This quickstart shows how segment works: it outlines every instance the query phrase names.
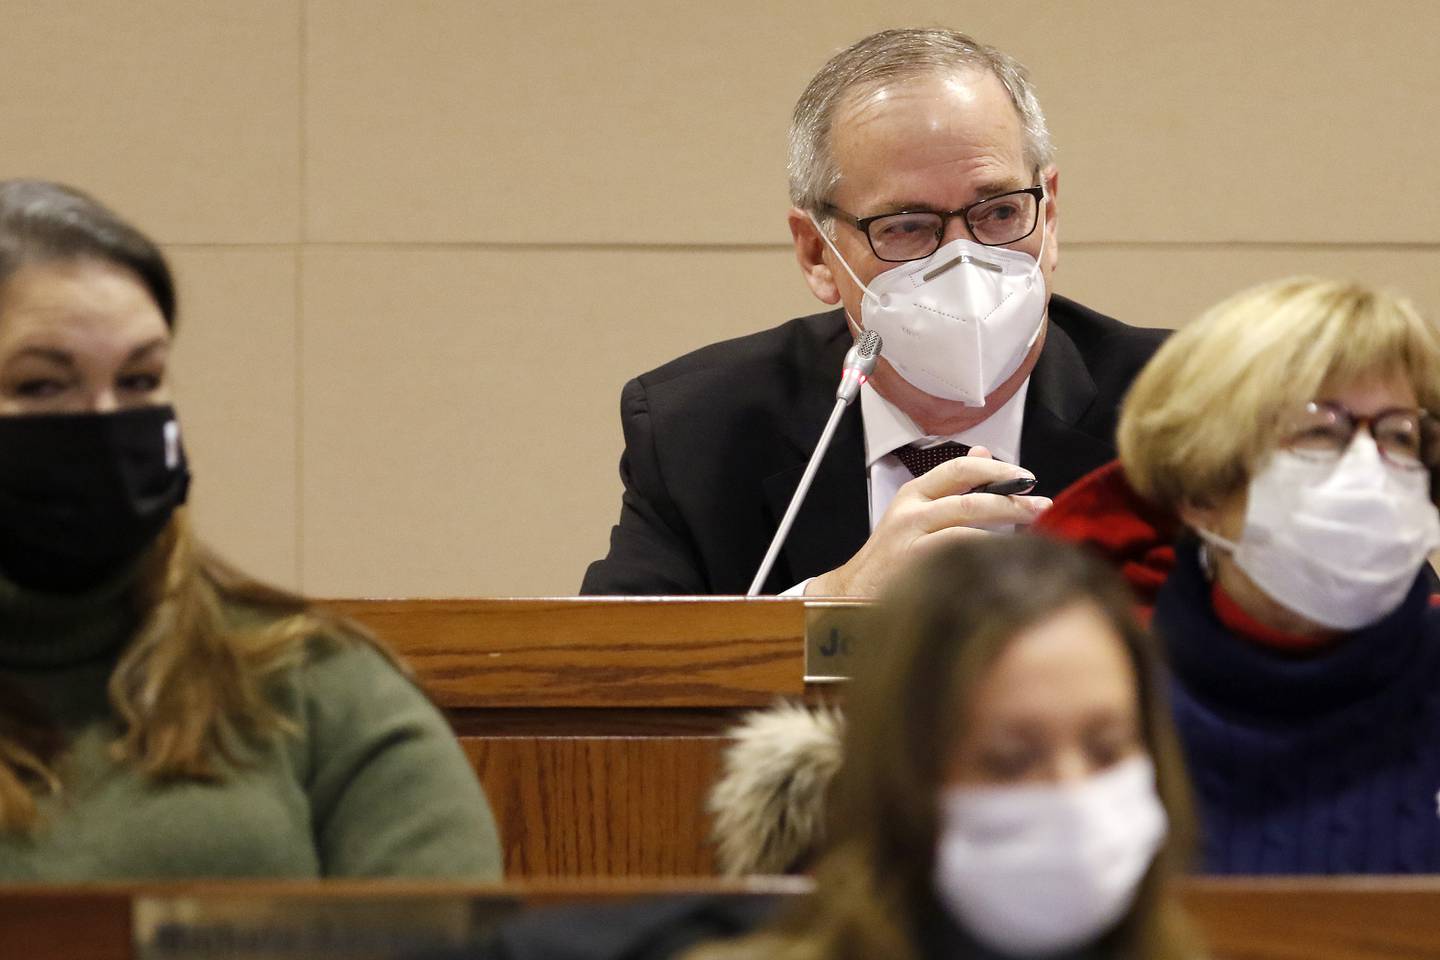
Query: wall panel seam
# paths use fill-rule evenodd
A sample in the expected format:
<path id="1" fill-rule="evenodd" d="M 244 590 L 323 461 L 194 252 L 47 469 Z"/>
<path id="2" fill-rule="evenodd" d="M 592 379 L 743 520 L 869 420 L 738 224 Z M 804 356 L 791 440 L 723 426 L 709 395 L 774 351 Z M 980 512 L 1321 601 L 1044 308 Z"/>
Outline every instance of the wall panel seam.
<path id="1" fill-rule="evenodd" d="M 305 483 L 305 438 L 304 349 L 305 329 L 304 298 L 306 245 L 309 235 L 309 169 L 308 78 L 309 0 L 296 0 L 298 110 L 297 108 L 298 240 L 294 247 L 295 307 L 293 393 L 295 408 L 294 443 L 295 468 L 294 485 L 294 581 L 299 592 L 304 593 L 305 557 Z"/>
<path id="2" fill-rule="evenodd" d="M 722 244 L 591 242 L 514 242 L 305 241 L 305 248 L 314 251 L 440 252 L 567 252 L 708 253 L 790 253 L 790 243 Z M 1137 250 L 1187 252 L 1221 252 L 1234 250 L 1322 252 L 1329 251 L 1387 251 L 1413 253 L 1440 252 L 1440 242 L 1372 242 L 1270 241 L 1098 241 L 1072 240 L 1062 244 L 1068 250 Z M 176 249 L 285 247 L 281 244 L 204 244 L 172 243 L 165 246 Z"/>

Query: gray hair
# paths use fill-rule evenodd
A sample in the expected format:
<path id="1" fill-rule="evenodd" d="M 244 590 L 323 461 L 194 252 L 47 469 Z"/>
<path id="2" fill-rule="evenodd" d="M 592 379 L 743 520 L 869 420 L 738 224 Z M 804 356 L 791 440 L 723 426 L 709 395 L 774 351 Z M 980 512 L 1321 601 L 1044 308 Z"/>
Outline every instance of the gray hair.
<path id="1" fill-rule="evenodd" d="M 842 176 L 831 151 L 831 129 L 835 110 L 854 91 L 863 87 L 878 88 L 892 82 L 942 72 L 979 69 L 994 75 L 1007 91 L 1023 126 L 1025 160 L 1031 167 L 1042 168 L 1051 164 L 1055 153 L 1046 121 L 1025 67 L 1009 55 L 958 32 L 941 28 L 885 30 L 868 36 L 832 57 L 809 83 L 795 107 L 789 132 L 788 174 L 791 203 L 817 215 Z"/>

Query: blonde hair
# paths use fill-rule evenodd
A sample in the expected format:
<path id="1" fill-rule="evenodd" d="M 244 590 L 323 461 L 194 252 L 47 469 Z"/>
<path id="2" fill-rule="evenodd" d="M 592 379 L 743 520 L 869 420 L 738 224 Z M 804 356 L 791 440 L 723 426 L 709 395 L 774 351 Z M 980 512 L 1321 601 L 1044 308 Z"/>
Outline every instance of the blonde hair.
<path id="1" fill-rule="evenodd" d="M 1130 484 L 1146 499 L 1172 510 L 1186 503 L 1212 504 L 1242 489 L 1259 463 L 1279 442 L 1286 412 L 1313 400 L 1325 387 L 1354 385 L 1391 377 L 1411 384 L 1423 409 L 1440 412 L 1440 330 L 1404 298 L 1360 284 L 1296 277 L 1257 286 L 1230 297 L 1172 336 L 1145 367 L 1125 400 L 1117 431 L 1118 452 Z"/>
<path id="2" fill-rule="evenodd" d="M 155 779 L 220 780 L 224 765 L 243 765 L 248 744 L 293 730 L 295 724 L 269 699 L 269 683 L 279 672 L 301 661 L 315 642 L 371 643 L 395 664 L 394 658 L 362 628 L 311 608 L 303 598 L 260 584 L 237 571 L 195 541 L 183 507 L 147 553 L 132 594 L 142 623 L 124 649 L 108 682 L 108 698 L 122 731 L 112 746 L 114 758 Z M 51 763 L 62 744 L 34 707 L 5 698 L 0 704 L 0 829 L 11 832 L 32 828 L 38 821 L 37 796 L 63 789 Z"/>

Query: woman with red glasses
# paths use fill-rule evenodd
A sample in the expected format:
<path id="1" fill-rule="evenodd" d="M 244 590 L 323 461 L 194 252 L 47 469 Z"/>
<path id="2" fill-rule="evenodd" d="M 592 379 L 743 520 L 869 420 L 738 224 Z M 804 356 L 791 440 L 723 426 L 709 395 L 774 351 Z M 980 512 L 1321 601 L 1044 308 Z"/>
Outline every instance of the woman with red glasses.
<path id="1" fill-rule="evenodd" d="M 1153 627 L 1166 643 L 1173 666 L 1176 716 L 1199 797 L 1207 871 L 1230 873 L 1391 873 L 1440 871 L 1440 610 L 1433 606 L 1428 556 L 1440 546 L 1440 516 L 1436 510 L 1437 427 L 1432 412 L 1440 409 L 1440 330 L 1403 299 L 1361 285 L 1292 278 L 1238 294 L 1172 337 L 1138 378 L 1125 404 L 1117 434 L 1121 464 L 1092 475 L 1061 496 L 1041 527 L 1102 545 L 1127 564 L 1133 583 L 1156 585 Z"/>

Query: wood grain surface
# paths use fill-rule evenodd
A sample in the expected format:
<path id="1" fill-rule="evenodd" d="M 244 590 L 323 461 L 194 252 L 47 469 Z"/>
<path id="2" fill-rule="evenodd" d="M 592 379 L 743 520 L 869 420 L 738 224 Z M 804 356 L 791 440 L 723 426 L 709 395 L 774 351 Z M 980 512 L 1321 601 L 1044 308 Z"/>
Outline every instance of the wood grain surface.
<path id="1" fill-rule="evenodd" d="M 1182 891 L 1183 901 L 1218 960 L 1440 960 L 1440 878 L 1276 878 L 1242 880 L 1200 879 L 1188 881 Z"/>
<path id="2" fill-rule="evenodd" d="M 124 889 L 54 888 L 36 887 L 17 889 L 0 886 L 0 958 L 49 960 L 128 960 L 132 957 L 129 894 Z"/>
<path id="3" fill-rule="evenodd" d="M 341 600 L 324 602 L 323 607 L 350 617 L 372 629 L 412 664 L 427 691 L 445 708 L 556 707 L 730 707 L 767 704 L 779 694 L 802 694 L 804 606 L 800 600 L 725 598 L 560 598 L 479 600 Z"/>
<path id="4" fill-rule="evenodd" d="M 484 885 L 413 881 L 249 882 L 60 886 L 0 886 L 0 956 L 42 960 L 135 960 L 131 942 L 131 902 L 136 896 L 183 897 L 210 900 L 273 898 L 277 915 L 283 915 L 287 905 L 310 899 L 346 899 L 377 900 L 432 897 L 517 900 L 529 908 L 573 902 L 683 894 L 748 895 L 759 893 L 802 896 L 807 884 L 799 879 L 751 882 L 631 878 L 614 880 L 544 881 Z M 1211 946 L 1212 960 L 1437 960 L 1440 956 L 1440 878 L 1198 878 L 1181 883 L 1181 897 Z"/>
<path id="5" fill-rule="evenodd" d="M 546 737 L 462 738 L 462 743 L 485 788 L 502 835 L 506 875 L 510 877 L 596 877 L 709 875 L 714 871 L 704 799 L 717 773 L 719 754 L 726 741 L 719 737 Z"/>
<path id="6" fill-rule="evenodd" d="M 803 656 L 804 606 L 802 601 L 734 598 L 562 598 L 478 600 L 346 600 L 323 604 L 375 631 L 413 666 L 422 685 L 444 709 L 486 790 L 501 832 L 507 877 L 687 876 L 714 873 L 705 800 L 717 771 L 724 733 L 746 709 L 805 694 Z"/>

